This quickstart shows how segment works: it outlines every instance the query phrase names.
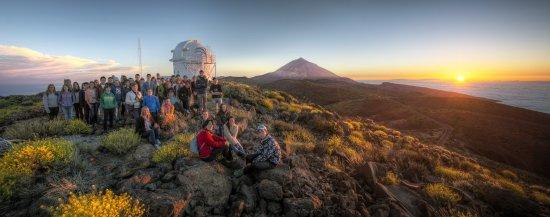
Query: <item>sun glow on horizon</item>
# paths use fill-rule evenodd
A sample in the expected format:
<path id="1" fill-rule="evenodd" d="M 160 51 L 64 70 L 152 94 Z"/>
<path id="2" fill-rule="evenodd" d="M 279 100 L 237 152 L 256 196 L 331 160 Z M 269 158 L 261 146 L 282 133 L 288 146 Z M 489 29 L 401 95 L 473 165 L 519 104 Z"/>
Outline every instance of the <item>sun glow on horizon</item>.
<path id="1" fill-rule="evenodd" d="M 456 79 L 457 82 L 465 82 L 466 78 L 463 74 L 458 74 L 455 79 Z"/>

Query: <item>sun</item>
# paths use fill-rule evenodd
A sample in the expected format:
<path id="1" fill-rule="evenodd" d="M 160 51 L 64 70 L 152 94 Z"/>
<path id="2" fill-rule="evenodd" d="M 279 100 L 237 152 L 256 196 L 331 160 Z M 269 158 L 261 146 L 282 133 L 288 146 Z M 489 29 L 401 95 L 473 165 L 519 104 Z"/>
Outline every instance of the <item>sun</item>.
<path id="1" fill-rule="evenodd" d="M 456 79 L 456 81 L 460 82 L 464 82 L 466 78 L 465 77 L 463 74 L 458 74 L 455 79 Z"/>

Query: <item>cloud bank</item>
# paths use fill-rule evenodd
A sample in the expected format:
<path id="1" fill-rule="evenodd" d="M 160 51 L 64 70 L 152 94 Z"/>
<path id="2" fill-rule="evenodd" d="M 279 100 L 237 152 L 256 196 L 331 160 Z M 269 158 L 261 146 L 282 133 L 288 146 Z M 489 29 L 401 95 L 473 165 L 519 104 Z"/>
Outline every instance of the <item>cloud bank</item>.
<path id="1" fill-rule="evenodd" d="M 85 80 L 96 79 L 102 75 L 112 75 L 129 74 L 138 71 L 138 67 L 122 66 L 114 60 L 111 60 L 102 62 L 94 60 L 72 56 L 59 56 L 49 55 L 27 48 L 23 47 L 0 45 L 0 83 L 41 83 L 58 82 L 65 78 L 70 78 L 73 80 Z"/>

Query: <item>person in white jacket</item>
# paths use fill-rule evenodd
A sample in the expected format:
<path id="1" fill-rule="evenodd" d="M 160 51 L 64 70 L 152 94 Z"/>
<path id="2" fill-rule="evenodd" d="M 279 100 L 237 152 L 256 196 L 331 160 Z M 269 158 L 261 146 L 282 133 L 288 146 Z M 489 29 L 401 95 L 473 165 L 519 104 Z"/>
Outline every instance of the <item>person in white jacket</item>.
<path id="1" fill-rule="evenodd" d="M 142 93 L 138 90 L 138 84 L 134 82 L 131 86 L 131 91 L 128 92 L 125 97 L 125 102 L 126 106 L 128 109 L 129 114 L 131 114 L 134 120 L 134 121 L 138 119 L 140 114 L 141 102 L 143 98 L 143 97 Z"/>
<path id="2" fill-rule="evenodd" d="M 43 102 L 44 108 L 49 117 L 49 121 L 53 119 L 57 116 L 59 112 L 58 97 L 59 96 L 55 89 L 55 87 L 53 84 L 49 84 L 46 91 L 43 95 Z"/>

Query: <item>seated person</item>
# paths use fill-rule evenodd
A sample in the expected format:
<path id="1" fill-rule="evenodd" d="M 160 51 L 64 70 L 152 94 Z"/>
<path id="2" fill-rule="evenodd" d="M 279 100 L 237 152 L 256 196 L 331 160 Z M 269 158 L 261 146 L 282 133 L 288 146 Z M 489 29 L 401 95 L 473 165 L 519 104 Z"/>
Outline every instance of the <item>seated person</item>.
<path id="1" fill-rule="evenodd" d="M 175 122 L 176 118 L 175 113 L 174 115 L 175 109 L 175 108 L 173 104 L 172 105 L 171 100 L 172 99 L 168 98 L 166 99 L 165 99 L 161 107 L 160 112 L 162 121 L 161 124 L 163 127 L 163 128 L 168 126 Z"/>
<path id="2" fill-rule="evenodd" d="M 216 134 L 219 135 L 223 135 L 223 125 L 225 125 L 227 123 L 230 116 L 230 113 L 226 104 L 222 104 L 220 108 L 220 109 L 216 115 L 216 125 L 217 123 Z"/>
<path id="3" fill-rule="evenodd" d="M 257 132 L 261 140 L 258 148 L 254 154 L 247 155 L 246 157 L 247 164 L 244 169 L 239 170 L 235 171 L 234 176 L 239 177 L 245 174 L 249 174 L 253 172 L 258 172 L 264 170 L 272 169 L 280 163 L 281 153 L 280 147 L 275 139 L 269 134 L 266 125 L 261 125 L 257 127 Z"/>
<path id="4" fill-rule="evenodd" d="M 141 114 L 137 121 L 136 122 L 135 128 L 135 132 L 139 134 L 143 137 L 147 137 L 149 142 L 158 149 L 159 148 L 161 143 L 160 141 L 159 126 L 155 121 L 148 107 L 143 107 L 141 110 Z"/>
<path id="5" fill-rule="evenodd" d="M 219 157 L 223 157 L 227 161 L 232 161 L 232 154 L 230 148 L 226 145 L 226 141 L 224 138 L 217 136 L 212 133 L 213 127 L 214 129 L 214 124 L 212 120 L 208 119 L 202 125 L 202 130 L 198 133 L 197 138 L 197 143 L 199 151 L 199 157 L 204 161 L 209 162 L 214 160 Z"/>
<path id="6" fill-rule="evenodd" d="M 227 123 L 223 125 L 223 135 L 226 140 L 230 143 L 230 146 L 233 152 L 234 152 L 240 157 L 245 157 L 246 153 L 245 153 L 244 149 L 240 143 L 237 138 L 239 130 L 239 125 L 236 124 L 236 119 L 232 116 L 230 116 Z"/>

